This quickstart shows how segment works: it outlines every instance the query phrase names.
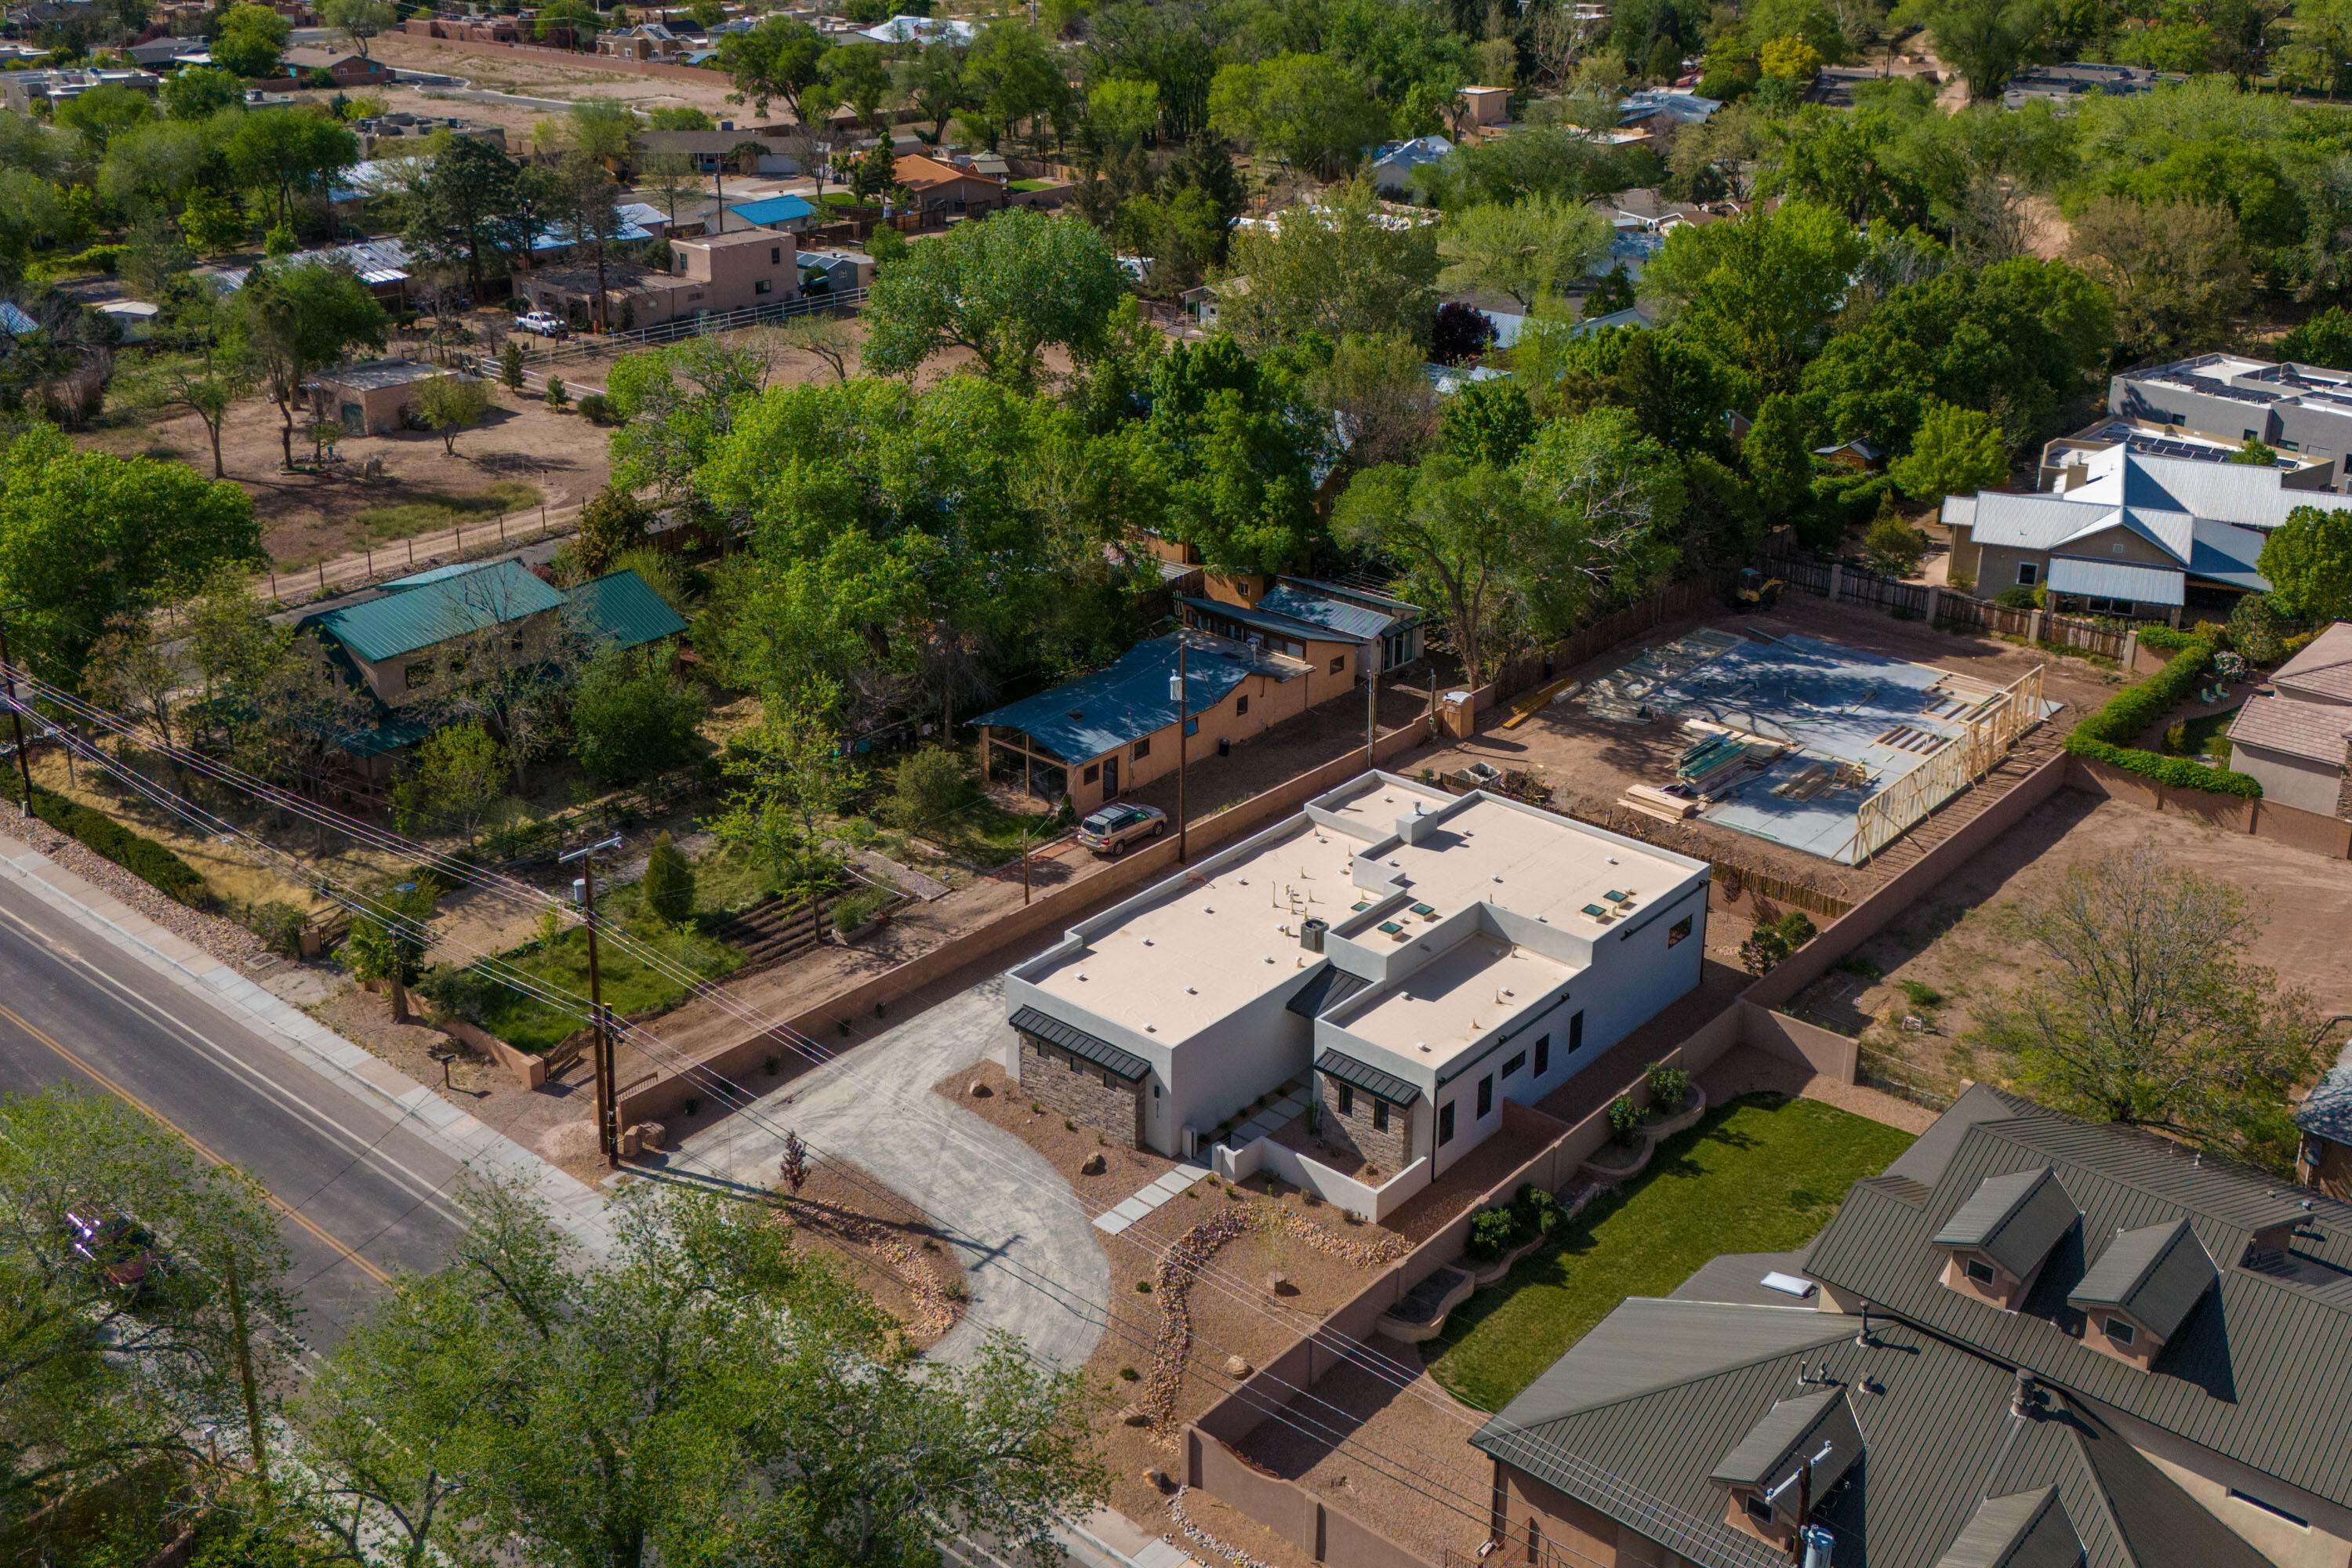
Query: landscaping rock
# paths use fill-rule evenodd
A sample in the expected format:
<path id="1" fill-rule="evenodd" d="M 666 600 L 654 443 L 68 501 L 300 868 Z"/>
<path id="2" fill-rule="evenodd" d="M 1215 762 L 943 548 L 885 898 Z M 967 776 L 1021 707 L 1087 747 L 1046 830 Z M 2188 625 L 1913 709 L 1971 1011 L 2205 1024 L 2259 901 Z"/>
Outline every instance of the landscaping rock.
<path id="1" fill-rule="evenodd" d="M 1095 1175 L 1103 1173 L 1107 1168 L 1107 1163 L 1103 1153 L 1097 1152 L 1088 1155 L 1081 1163 L 1080 1172 L 1081 1175 Z"/>
<path id="2" fill-rule="evenodd" d="M 649 1151 L 657 1151 L 663 1149 L 667 1136 L 666 1126 L 661 1123 L 649 1121 L 638 1124 L 635 1128 L 641 1148 Z"/>
<path id="3" fill-rule="evenodd" d="M 993 1091 L 984 1081 L 973 1080 L 969 1087 L 968 1093 L 971 1098 L 982 1099 L 991 1097 Z"/>
<path id="4" fill-rule="evenodd" d="M 1136 1427 L 1148 1426 L 1151 1422 L 1150 1413 L 1139 1405 L 1130 1405 L 1122 1409 L 1119 1418 L 1124 1425 Z"/>
<path id="5" fill-rule="evenodd" d="M 1164 1494 L 1173 1489 L 1173 1483 L 1167 1472 L 1156 1467 L 1147 1467 L 1143 1472 L 1143 1479 L 1157 1491 Z"/>
<path id="6" fill-rule="evenodd" d="M 1297 1295 L 1297 1289 L 1294 1283 L 1285 1275 L 1277 1273 L 1268 1276 L 1267 1288 L 1270 1294 L 1277 1298 Z"/>
<path id="7" fill-rule="evenodd" d="M 1228 1356 L 1224 1363 L 1224 1370 L 1227 1375 L 1237 1380 L 1249 1377 L 1254 1370 L 1249 1361 L 1236 1354 Z"/>

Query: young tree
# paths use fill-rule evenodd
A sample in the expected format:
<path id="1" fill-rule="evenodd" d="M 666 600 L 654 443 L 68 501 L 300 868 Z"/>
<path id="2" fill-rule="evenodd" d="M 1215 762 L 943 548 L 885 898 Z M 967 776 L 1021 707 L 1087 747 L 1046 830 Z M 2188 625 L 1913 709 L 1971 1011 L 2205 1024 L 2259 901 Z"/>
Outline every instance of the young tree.
<path id="1" fill-rule="evenodd" d="M 1902 579 L 1916 574 L 1929 542 L 1924 532 L 1905 521 L 1893 508 L 1891 492 L 1865 535 L 1861 554 L 1864 567 L 1885 577 Z"/>
<path id="2" fill-rule="evenodd" d="M 454 454 L 454 444 L 457 435 L 478 425 L 494 405 L 488 382 L 478 377 L 452 373 L 431 379 L 418 387 L 414 403 L 418 416 L 444 439 L 446 452 Z"/>
<path id="3" fill-rule="evenodd" d="M 509 391 L 520 395 L 526 387 L 526 367 L 521 346 L 516 340 L 509 338 L 501 344 L 499 358 L 499 380 Z"/>
<path id="4" fill-rule="evenodd" d="M 999 213 L 984 224 L 969 224 L 914 248 L 907 258 L 877 275 L 865 310 L 868 329 L 861 363 L 871 374 L 910 376 L 932 354 L 952 347 L 970 348 L 991 378 L 1024 390 L 1035 384 L 1045 347 L 1061 345 L 1083 362 L 1102 345 L 1113 307 L 1123 293 L 1123 279 L 1108 244 L 1082 221 L 1023 208 Z"/>
<path id="5" fill-rule="evenodd" d="M 668 830 L 658 833 L 649 853 L 647 866 L 640 886 L 645 907 L 656 917 L 673 925 L 682 925 L 693 916 L 696 890 L 694 867 L 676 847 Z"/>
<path id="6" fill-rule="evenodd" d="M 2269 600 L 2287 615 L 2316 623 L 2352 618 L 2352 521 L 2341 510 L 2306 506 L 2294 508 L 2283 525 L 2266 536 L 2258 559 L 2258 570 L 2273 584 Z"/>
<path id="7" fill-rule="evenodd" d="M 847 381 L 850 358 L 858 353 L 859 340 L 841 318 L 825 312 L 812 312 L 788 319 L 778 330 L 781 340 L 791 351 L 809 355 L 832 372 L 837 383 Z"/>
<path id="8" fill-rule="evenodd" d="M 575 542 L 581 569 L 592 577 L 609 570 L 615 556 L 644 543 L 655 514 L 634 492 L 617 484 L 609 484 L 599 489 L 583 508 Z"/>
<path id="9" fill-rule="evenodd" d="M 1330 360 L 1306 377 L 1305 391 L 1315 405 L 1331 413 L 1345 443 L 1345 456 L 1325 485 L 1328 493 L 1336 493 L 1348 474 L 1359 468 L 1414 462 L 1437 431 L 1440 399 L 1425 373 L 1426 361 L 1418 346 L 1403 337 L 1368 338 L 1351 334 L 1333 345 Z"/>
<path id="10" fill-rule="evenodd" d="M 508 771 L 505 753 L 478 721 L 447 726 L 426 739 L 418 748 L 414 772 L 394 790 L 404 831 L 426 825 L 450 827 L 460 834 L 470 849 L 485 819 L 502 799 Z"/>
<path id="11" fill-rule="evenodd" d="M 383 888 L 352 910 L 352 924 L 343 950 L 344 962 L 355 978 L 385 985 L 394 1022 L 409 1022 L 408 990 L 423 976 L 423 957 L 431 941 L 427 927 L 435 912 L 441 889 L 428 878 L 417 882 Z"/>
<path id="12" fill-rule="evenodd" d="M 772 101 L 780 101 L 792 120 L 804 122 L 803 95 L 822 79 L 826 46 L 814 28 L 806 23 L 772 15 L 748 32 L 726 35 L 719 45 L 718 66 L 735 84 L 728 100 L 740 105 L 750 101 L 761 120 L 767 118 Z"/>
<path id="13" fill-rule="evenodd" d="M 1614 234 L 1606 216 L 1593 207 L 1539 195 L 1511 205 L 1480 205 L 1450 216 L 1437 242 L 1440 254 L 1450 263 L 1438 280 L 1450 291 L 1490 290 L 1510 295 L 1526 312 L 1540 296 L 1559 291 L 1580 278 L 1608 251 Z"/>
<path id="14" fill-rule="evenodd" d="M 609 646 L 589 662 L 572 696 L 572 718 L 576 744 L 574 753 L 589 779 L 600 784 L 631 784 L 655 777 L 693 759 L 703 707 L 700 697 L 673 679 L 658 661 Z"/>
<path id="15" fill-rule="evenodd" d="M 1925 402 L 1925 416 L 1910 451 L 1889 467 L 1889 472 L 1897 486 L 1915 500 L 1937 504 L 1948 494 L 1969 493 L 2000 485 L 2008 475 L 2007 449 L 2000 426 L 1990 415 L 1929 399 Z"/>
<path id="16" fill-rule="evenodd" d="M 179 594 L 221 562 L 262 562 L 260 533 L 249 495 L 233 482 L 206 480 L 182 464 L 78 449 L 53 426 L 37 425 L 16 438 L 0 459 L 0 603 L 9 604 L 12 651 L 46 679 L 78 687 L 101 629 L 119 619 L 136 619 Z"/>
<path id="17" fill-rule="evenodd" d="M 215 479 L 225 479 L 221 443 L 226 418 L 235 405 L 254 393 L 257 381 L 254 366 L 242 352 L 207 349 L 201 353 L 155 355 L 150 358 L 136 375 L 123 377 L 123 389 L 135 405 L 157 411 L 184 410 L 196 416 L 205 427 L 211 448 Z"/>
<path id="18" fill-rule="evenodd" d="M 342 1479 L 346 1444 L 416 1518 L 415 1499 L 441 1499 L 434 1513 L 479 1542 L 509 1544 L 524 1561 L 634 1568 L 690 1557 L 720 1537 L 745 1568 L 817 1563 L 909 1564 L 934 1560 L 949 1537 L 970 1531 L 1044 1561 L 1054 1517 L 1089 1507 L 1106 1483 L 1091 1455 L 1079 1374 L 1035 1371 L 1010 1341 L 993 1340 L 964 1366 L 920 1363 L 898 1347 L 892 1322 L 832 1266 L 800 1249 L 772 1211 L 695 1191 L 632 1196 L 616 1209 L 617 1243 L 608 1256 L 584 1260 L 520 1185 L 483 1184 L 466 1192 L 469 1227 L 445 1270 L 402 1279 L 394 1298 L 335 1349 L 302 1409 L 312 1432 L 331 1412 L 346 1440 L 323 1458 L 329 1477 Z M 369 1432 L 422 1438 L 405 1461 L 377 1461 L 391 1445 Z"/>
<path id="19" fill-rule="evenodd" d="M 661 205 L 675 230 L 679 202 L 696 195 L 700 190 L 700 174 L 691 154 L 671 149 L 652 153 L 641 161 L 637 188 Z"/>
<path id="20" fill-rule="evenodd" d="M 2275 973 L 2245 962 L 2262 930 L 2260 910 L 2233 885 L 2179 869 L 2152 842 L 2069 870 L 2062 886 L 2022 910 L 2021 931 L 2044 967 L 2019 991 L 1979 1005 L 1975 1041 L 2012 1061 L 2024 1082 L 2062 1108 L 2088 1118 L 2149 1127 L 2284 1173 L 2298 1141 L 2288 1113 L 2288 1094 L 2326 1065 L 2318 1016 L 2307 992 L 2281 986 Z"/>
<path id="21" fill-rule="evenodd" d="M 935 837 L 945 827 L 949 816 L 970 801 L 971 791 L 969 764 L 961 754 L 943 746 L 923 747 L 902 760 L 892 773 L 892 792 L 883 809 L 892 824 L 909 833 L 929 832 Z"/>
<path id="22" fill-rule="evenodd" d="M 381 349 L 385 340 L 388 320 L 368 289 L 349 268 L 314 262 L 278 267 L 257 266 L 226 306 L 226 336 L 233 350 L 249 356 L 281 413 L 284 466 L 292 468 L 293 405 L 310 379 L 355 348 Z"/>
<path id="23" fill-rule="evenodd" d="M 118 616 L 93 647 L 85 678 L 89 691 L 99 703 L 114 709 L 150 727 L 168 753 L 176 744 L 173 729 L 181 692 L 188 683 L 187 648 L 183 641 L 159 636 L 150 616 Z M 174 773 L 180 771 L 177 757 L 173 758 Z"/>
<path id="24" fill-rule="evenodd" d="M 297 1310 L 284 1280 L 289 1258 L 260 1184 L 241 1170 L 196 1159 L 185 1144 L 119 1100 L 65 1088 L 0 1098 L 0 1340 L 9 1350 L 0 1360 L 0 1518 L 19 1522 L 158 1461 L 215 1488 L 232 1481 L 238 1460 L 221 1465 L 202 1434 L 214 1430 L 232 1455 L 244 1453 L 250 1426 L 236 1366 L 240 1340 L 226 1279 L 234 1267 L 245 1317 L 244 1347 L 253 1364 L 266 1417 L 289 1368 Z M 136 1289 L 124 1289 L 71 1252 L 68 1210 L 86 1214 L 93 1204 L 137 1226 L 131 1247 L 146 1246 L 171 1267 L 153 1269 Z"/>

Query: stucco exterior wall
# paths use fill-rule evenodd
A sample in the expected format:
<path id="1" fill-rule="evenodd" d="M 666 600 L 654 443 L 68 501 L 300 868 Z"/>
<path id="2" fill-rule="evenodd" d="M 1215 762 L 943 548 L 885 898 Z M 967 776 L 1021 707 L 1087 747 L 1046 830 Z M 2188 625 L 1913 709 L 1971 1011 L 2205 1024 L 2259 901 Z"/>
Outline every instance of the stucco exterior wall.
<path id="1" fill-rule="evenodd" d="M 1237 743 L 1321 703 L 1360 690 L 1354 682 L 1357 651 L 1348 647 L 1337 674 L 1329 670 L 1329 657 L 1286 683 L 1264 675 L 1249 675 L 1220 704 L 1194 714 L 1199 729 L 1184 742 L 1192 757 L 1211 754 L 1220 740 Z M 1176 772 L 1178 765 L 1178 729 L 1173 723 L 1113 753 L 1070 764 L 1068 787 L 1075 809 L 1081 817 L 1104 803 L 1106 760 L 1115 756 L 1120 795 Z"/>
<path id="2" fill-rule="evenodd" d="M 1996 597 L 2003 589 L 2021 585 L 2040 586 L 2046 583 L 2048 568 L 2047 552 L 2023 550 L 2012 546 L 1983 544 L 1979 546 L 1975 574 L 1978 595 L 1989 598 Z M 2032 584 L 2020 584 L 2016 567 L 2020 562 L 2032 562 L 2037 568 Z"/>
<path id="3" fill-rule="evenodd" d="M 2352 1512 L 2115 1409 L 2097 1405 L 2098 1413 L 2131 1445 L 2210 1512 L 2280 1568 L 2346 1568 L 2352 1561 Z M 2298 1526 L 2272 1510 L 2284 1510 L 2306 1522 Z"/>
<path id="4" fill-rule="evenodd" d="M 1501 1548 L 1491 1560 L 1505 1563 L 1535 1563 L 1544 1568 L 1677 1568 L 1683 1559 L 1585 1503 L 1508 1465 L 1498 1466 L 1496 1502 L 1501 1510 Z"/>
<path id="5" fill-rule="evenodd" d="M 2336 816 L 2345 779 L 2345 769 L 2263 749 L 2252 749 L 2232 742 L 2231 768 L 2254 778 L 2263 784 L 2264 801 L 2331 816 Z"/>

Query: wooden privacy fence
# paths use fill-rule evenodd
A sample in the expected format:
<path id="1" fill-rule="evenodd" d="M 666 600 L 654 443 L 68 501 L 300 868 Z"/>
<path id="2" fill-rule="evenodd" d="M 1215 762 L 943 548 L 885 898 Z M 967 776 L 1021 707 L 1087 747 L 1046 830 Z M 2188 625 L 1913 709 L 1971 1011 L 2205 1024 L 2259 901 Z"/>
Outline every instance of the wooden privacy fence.
<path id="1" fill-rule="evenodd" d="M 1999 636 L 2021 638 L 2035 646 L 2075 650 L 2121 661 L 2131 641 L 2131 627 L 2121 623 L 2003 605 L 1939 585 L 1913 584 L 1887 578 L 1841 563 L 1769 555 L 1759 559 L 1759 570 L 1788 585 L 1832 599 L 1882 605 L 1948 626 L 1981 629 Z"/>
<path id="2" fill-rule="evenodd" d="M 1854 865 L 1859 866 L 1915 823 L 1996 768 L 2018 740 L 2042 720 L 2042 667 L 2039 666 L 1983 700 L 1958 720 L 1963 731 L 1910 771 L 1863 801 L 1857 809 Z"/>

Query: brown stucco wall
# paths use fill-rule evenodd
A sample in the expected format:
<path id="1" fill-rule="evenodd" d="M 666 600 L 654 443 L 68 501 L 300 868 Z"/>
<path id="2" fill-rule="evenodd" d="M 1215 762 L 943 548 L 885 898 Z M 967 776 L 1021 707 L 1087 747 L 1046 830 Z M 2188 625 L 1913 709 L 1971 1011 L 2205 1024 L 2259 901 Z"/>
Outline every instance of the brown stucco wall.
<path id="1" fill-rule="evenodd" d="M 1240 742 L 1318 704 L 1342 697 L 1354 689 L 1355 658 L 1351 651 L 1339 674 L 1329 673 L 1328 659 L 1286 683 L 1263 675 L 1250 675 L 1215 707 L 1193 714 L 1200 728 L 1185 743 L 1192 757 L 1212 754 L 1219 739 Z M 1117 752 L 1121 795 L 1176 771 L 1178 766 L 1178 730 L 1174 723 Z M 1075 810 L 1081 817 L 1105 802 L 1101 757 L 1075 762 L 1068 767 L 1069 788 Z M 1248 712 L 1237 712 L 1241 699 L 1246 698 Z M 1146 752 L 1142 757 L 1134 755 L 1139 745 Z"/>
<path id="2" fill-rule="evenodd" d="M 1317 1074 L 1324 1120 L 1325 1136 L 1353 1150 L 1366 1163 L 1391 1174 L 1403 1169 L 1411 1161 L 1412 1107 L 1390 1104 L 1388 1131 L 1381 1131 L 1374 1125 L 1375 1097 L 1364 1089 L 1355 1089 L 1353 1114 L 1342 1115 L 1339 1109 L 1340 1084 L 1328 1074 Z"/>
<path id="3" fill-rule="evenodd" d="M 1504 1563 L 1595 1568 L 1599 1566 L 1666 1562 L 1663 1547 L 1637 1538 L 1631 1552 L 1620 1554 L 1620 1537 L 1624 1528 L 1615 1520 L 1509 1465 L 1498 1466 L 1505 1524 L 1502 1550 L 1494 1555 Z M 1530 1552 L 1530 1521 L 1538 1535 Z"/>
<path id="4" fill-rule="evenodd" d="M 1103 1068 L 1024 1035 L 1021 1038 L 1019 1087 L 1024 1094 L 1050 1111 L 1119 1140 L 1123 1148 L 1141 1147 L 1143 1114 L 1140 1083 L 1130 1088 Z"/>

